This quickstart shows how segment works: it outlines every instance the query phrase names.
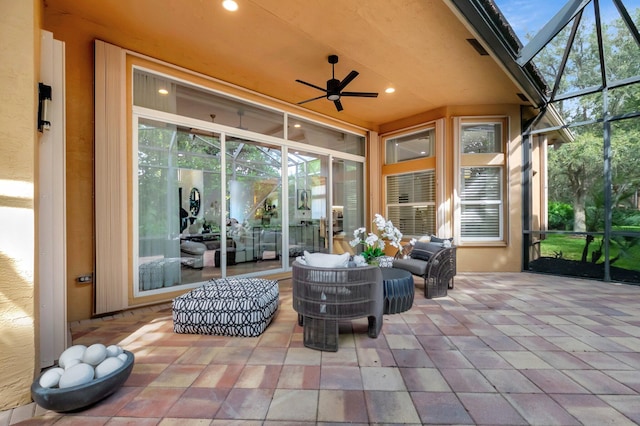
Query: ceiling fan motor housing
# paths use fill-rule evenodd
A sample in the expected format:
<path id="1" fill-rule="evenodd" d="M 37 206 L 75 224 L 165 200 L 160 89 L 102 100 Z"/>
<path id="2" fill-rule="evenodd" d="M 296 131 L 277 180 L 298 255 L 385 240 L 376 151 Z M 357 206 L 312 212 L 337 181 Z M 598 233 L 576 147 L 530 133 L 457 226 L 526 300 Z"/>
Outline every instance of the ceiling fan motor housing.
<path id="1" fill-rule="evenodd" d="M 340 83 L 340 80 L 333 78 L 327 81 L 327 99 L 334 101 L 340 99 L 339 87 L 338 87 Z"/>

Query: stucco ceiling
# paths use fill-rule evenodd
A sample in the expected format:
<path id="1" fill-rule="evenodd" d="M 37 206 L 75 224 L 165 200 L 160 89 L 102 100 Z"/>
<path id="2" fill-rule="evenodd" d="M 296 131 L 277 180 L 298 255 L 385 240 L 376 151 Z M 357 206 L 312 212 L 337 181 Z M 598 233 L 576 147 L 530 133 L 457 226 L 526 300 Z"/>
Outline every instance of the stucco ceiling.
<path id="1" fill-rule="evenodd" d="M 223 10 L 220 0 L 103 0 L 97 1 L 45 0 L 45 29 L 48 21 L 70 20 L 98 39 L 184 67 L 293 104 L 323 94 L 294 80 L 299 79 L 324 87 L 332 72 L 326 56 L 336 53 L 340 58 L 336 68 L 336 78 L 342 79 L 353 69 L 361 74 L 347 87 L 349 91 L 380 91 L 379 98 L 342 98 L 344 110 L 338 113 L 332 102 L 324 99 L 306 103 L 302 107 L 364 127 L 375 129 L 380 125 L 447 105 L 523 103 L 516 94 L 520 91 L 490 56 L 481 56 L 466 40 L 474 37 L 444 0 L 238 0 L 239 10 L 234 13 Z M 384 88 L 394 86 L 396 93 L 386 95 Z"/>

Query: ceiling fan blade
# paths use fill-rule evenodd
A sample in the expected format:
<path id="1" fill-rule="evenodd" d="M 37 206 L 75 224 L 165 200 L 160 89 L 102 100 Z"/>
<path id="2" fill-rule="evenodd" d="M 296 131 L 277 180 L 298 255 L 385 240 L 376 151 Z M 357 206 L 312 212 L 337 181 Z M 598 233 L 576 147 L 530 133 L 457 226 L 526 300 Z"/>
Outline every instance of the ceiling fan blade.
<path id="1" fill-rule="evenodd" d="M 342 111 L 343 109 L 342 105 L 339 99 L 337 100 L 335 100 L 334 103 L 336 107 L 337 111 Z"/>
<path id="2" fill-rule="evenodd" d="M 325 96 L 327 95 L 322 95 L 317 97 L 316 97 L 302 101 L 297 103 L 299 105 L 312 101 L 327 97 Z"/>
<path id="3" fill-rule="evenodd" d="M 326 92 L 326 89 L 315 85 L 298 79 L 295 81 L 305 85 L 309 86 L 316 89 L 321 90 L 321 91 Z"/>
<path id="4" fill-rule="evenodd" d="M 343 96 L 360 97 L 374 97 L 374 98 L 378 96 L 378 93 L 372 92 L 343 92 L 339 95 Z"/>
<path id="5" fill-rule="evenodd" d="M 357 71 L 353 70 L 341 81 L 337 88 L 338 91 L 342 91 L 352 80 L 356 78 L 359 74 Z"/>

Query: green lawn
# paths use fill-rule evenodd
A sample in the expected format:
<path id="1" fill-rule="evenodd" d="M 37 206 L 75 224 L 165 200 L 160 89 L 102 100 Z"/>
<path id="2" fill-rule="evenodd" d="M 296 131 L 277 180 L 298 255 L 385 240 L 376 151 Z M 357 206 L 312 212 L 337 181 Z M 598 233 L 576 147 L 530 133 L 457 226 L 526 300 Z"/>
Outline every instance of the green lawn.
<path id="1" fill-rule="evenodd" d="M 558 257 L 570 260 L 581 260 L 585 242 L 585 236 L 579 235 L 569 235 L 547 234 L 545 239 L 541 241 L 540 248 L 541 256 L 546 257 Z M 633 270 L 640 270 L 640 244 L 629 249 L 627 253 L 613 264 L 617 267 Z M 587 260 L 591 261 L 591 253 L 600 247 L 601 238 L 596 237 L 589 247 L 589 254 Z M 610 248 L 610 258 L 616 257 L 620 251 L 619 245 L 613 243 Z M 601 257 L 597 263 L 603 263 L 605 257 Z"/>

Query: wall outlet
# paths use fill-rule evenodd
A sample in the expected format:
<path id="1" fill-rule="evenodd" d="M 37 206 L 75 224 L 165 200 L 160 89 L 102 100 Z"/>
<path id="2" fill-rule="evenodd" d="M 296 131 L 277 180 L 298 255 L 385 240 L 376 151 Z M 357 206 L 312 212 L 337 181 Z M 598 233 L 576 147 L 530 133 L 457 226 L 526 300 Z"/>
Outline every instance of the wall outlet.
<path id="1" fill-rule="evenodd" d="M 92 274 L 85 274 L 87 275 L 82 275 L 80 276 L 76 279 L 78 283 L 83 283 L 83 284 L 92 282 Z"/>

